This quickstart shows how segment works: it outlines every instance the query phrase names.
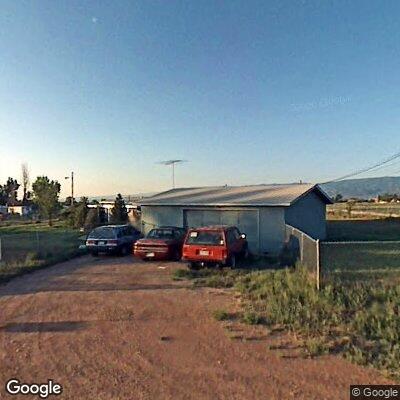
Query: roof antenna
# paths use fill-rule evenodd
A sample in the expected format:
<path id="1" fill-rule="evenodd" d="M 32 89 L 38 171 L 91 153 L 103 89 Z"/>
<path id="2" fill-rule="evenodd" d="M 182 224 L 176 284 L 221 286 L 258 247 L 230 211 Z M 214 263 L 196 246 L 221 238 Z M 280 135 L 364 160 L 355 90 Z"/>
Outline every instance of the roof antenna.
<path id="1" fill-rule="evenodd" d="M 175 186 L 175 164 L 186 162 L 187 162 L 187 160 L 177 159 L 170 159 L 172 160 L 161 161 L 157 163 L 160 164 L 168 166 L 172 166 L 172 187 L 174 190 Z"/>

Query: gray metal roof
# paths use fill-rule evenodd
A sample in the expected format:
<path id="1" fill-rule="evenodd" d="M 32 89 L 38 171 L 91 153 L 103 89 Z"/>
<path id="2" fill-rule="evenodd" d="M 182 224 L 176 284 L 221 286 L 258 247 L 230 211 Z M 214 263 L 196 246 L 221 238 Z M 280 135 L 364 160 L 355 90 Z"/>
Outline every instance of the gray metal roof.
<path id="1" fill-rule="evenodd" d="M 143 205 L 185 206 L 289 206 L 301 197 L 312 191 L 319 195 L 324 202 L 328 204 L 331 203 L 331 199 L 322 191 L 318 185 L 308 184 L 281 184 L 279 185 L 228 186 L 218 187 L 208 187 L 186 188 L 173 189 L 144 199 L 139 203 Z"/>

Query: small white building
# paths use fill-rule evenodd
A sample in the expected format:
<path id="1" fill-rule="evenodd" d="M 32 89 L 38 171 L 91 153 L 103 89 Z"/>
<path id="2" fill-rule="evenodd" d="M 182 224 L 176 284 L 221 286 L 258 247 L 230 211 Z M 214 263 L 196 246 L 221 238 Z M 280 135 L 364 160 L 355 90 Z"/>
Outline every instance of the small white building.
<path id="1" fill-rule="evenodd" d="M 10 205 L 12 206 L 8 206 L 8 213 L 11 214 L 17 214 L 23 216 L 29 216 L 32 212 L 32 206 L 28 205 Z"/>
<path id="2" fill-rule="evenodd" d="M 106 219 L 109 223 L 110 222 L 112 210 L 114 206 L 114 201 L 101 200 L 98 204 L 90 204 L 89 203 L 88 208 L 95 208 L 99 207 L 105 211 Z M 133 222 L 137 219 L 136 216 L 136 211 L 137 211 L 139 207 L 137 204 L 131 203 L 125 203 L 128 215 L 130 221 Z"/>

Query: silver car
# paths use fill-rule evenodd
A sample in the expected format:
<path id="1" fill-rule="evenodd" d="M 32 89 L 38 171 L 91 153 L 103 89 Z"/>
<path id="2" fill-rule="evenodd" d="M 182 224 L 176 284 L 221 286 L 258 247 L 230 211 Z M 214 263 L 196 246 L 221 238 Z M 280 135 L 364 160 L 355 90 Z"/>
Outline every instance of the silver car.
<path id="1" fill-rule="evenodd" d="M 133 244 L 142 237 L 141 233 L 133 227 L 129 225 L 109 225 L 98 227 L 91 231 L 88 236 L 86 242 L 86 248 L 93 256 L 97 256 L 100 253 L 109 253 L 122 255 L 126 255 L 133 252 Z"/>

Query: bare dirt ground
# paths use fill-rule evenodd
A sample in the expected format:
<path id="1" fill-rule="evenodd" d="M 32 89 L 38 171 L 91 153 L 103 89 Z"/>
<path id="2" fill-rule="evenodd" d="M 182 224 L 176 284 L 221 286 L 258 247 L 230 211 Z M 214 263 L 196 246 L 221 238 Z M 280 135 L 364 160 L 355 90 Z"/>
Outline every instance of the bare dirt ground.
<path id="1" fill-rule="evenodd" d="M 131 257 L 119 258 L 105 257 L 95 258 L 84 257 L 18 278 L 0 287 L 0 398 L 19 398 L 5 394 L 4 383 L 14 376 L 24 382 L 45 382 L 50 378 L 63 385 L 62 399 L 305 399 L 349 399 L 349 384 L 364 383 L 389 383 L 378 372 L 353 365 L 338 357 L 327 356 L 316 359 L 307 359 L 269 349 L 272 340 L 258 329 L 230 326 L 214 320 L 211 315 L 212 309 L 237 307 L 233 292 L 208 289 L 192 289 L 189 282 L 172 282 L 171 271 L 184 265 L 176 263 L 138 262 Z M 30 396 L 20 396 L 26 400 Z"/>

